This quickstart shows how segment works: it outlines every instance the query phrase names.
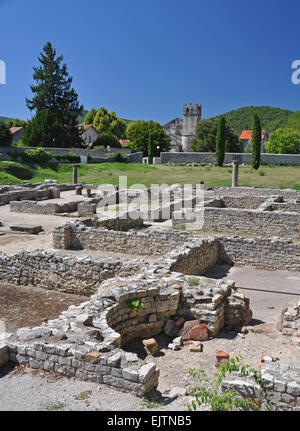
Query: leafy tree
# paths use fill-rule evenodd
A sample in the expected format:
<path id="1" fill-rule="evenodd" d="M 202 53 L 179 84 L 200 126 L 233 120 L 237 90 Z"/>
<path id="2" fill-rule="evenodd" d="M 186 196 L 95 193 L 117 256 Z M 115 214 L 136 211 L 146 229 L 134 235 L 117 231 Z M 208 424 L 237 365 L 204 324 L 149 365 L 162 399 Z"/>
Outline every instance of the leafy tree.
<path id="1" fill-rule="evenodd" d="M 99 133 L 111 133 L 120 139 L 125 137 L 126 129 L 126 123 L 123 119 L 117 118 L 115 111 L 108 112 L 104 107 L 102 107 L 95 112 L 93 124 Z"/>
<path id="2" fill-rule="evenodd" d="M 289 116 L 284 126 L 285 129 L 291 129 L 297 132 L 299 136 L 300 132 L 300 111 L 297 111 L 295 112 Z"/>
<path id="3" fill-rule="evenodd" d="M 119 139 L 127 137 L 126 136 L 126 132 L 127 126 L 125 121 L 119 118 L 116 118 L 118 119 L 113 120 L 110 125 L 110 132 L 119 138 Z"/>
<path id="4" fill-rule="evenodd" d="M 94 119 L 97 111 L 95 108 L 92 108 L 86 115 L 84 119 L 83 124 L 86 125 L 92 124 L 94 123 Z"/>
<path id="5" fill-rule="evenodd" d="M 8 128 L 17 127 L 26 127 L 27 123 L 25 120 L 21 120 L 21 119 L 16 118 L 14 119 L 10 119 L 5 121 L 5 125 L 6 124 Z"/>
<path id="6" fill-rule="evenodd" d="M 77 94 L 71 86 L 73 79 L 68 73 L 66 64 L 62 64 L 63 55 L 56 57 L 56 51 L 49 41 L 44 47 L 42 52 L 38 58 L 41 66 L 33 68 L 34 72 L 33 77 L 37 84 L 29 86 L 34 96 L 31 100 L 26 99 L 26 103 L 29 109 L 36 112 L 36 118 L 38 122 L 42 117 L 44 121 L 41 125 L 45 126 L 45 119 L 54 120 L 58 126 L 53 131 L 53 138 L 58 146 L 61 139 L 65 146 L 80 146 L 81 143 L 80 132 L 77 127 L 77 119 L 83 110 L 83 106 L 79 104 Z M 49 115 L 45 116 L 40 116 L 41 111 L 45 112 L 49 111 Z M 57 129 L 59 131 L 58 135 L 54 134 Z M 32 122 L 27 126 L 32 128 Z M 49 129 L 49 123 L 46 128 Z"/>
<path id="7" fill-rule="evenodd" d="M 216 157 L 218 166 L 223 166 L 224 159 L 225 155 L 225 143 L 229 141 L 227 140 L 226 139 L 226 122 L 224 117 L 220 117 L 218 121 L 217 133 L 216 140 Z"/>
<path id="8" fill-rule="evenodd" d="M 58 121 L 56 115 L 50 109 L 44 109 L 39 111 L 33 119 L 29 121 L 27 126 L 24 131 L 22 138 L 22 142 L 24 146 L 30 147 L 68 147 L 69 136 L 66 136 L 66 132 L 65 127 L 62 123 Z"/>
<path id="9" fill-rule="evenodd" d="M 99 135 L 93 144 L 93 148 L 101 146 L 106 148 L 109 146 L 113 148 L 122 148 L 122 146 L 119 141 L 119 140 L 116 136 L 109 132 L 104 132 Z"/>
<path id="10" fill-rule="evenodd" d="M 8 126 L 3 122 L 0 122 L 0 147 L 10 146 L 12 142 L 12 135 L 10 131 Z"/>
<path id="11" fill-rule="evenodd" d="M 197 124 L 195 132 L 195 136 L 191 143 L 190 152 L 216 152 L 216 141 L 218 125 L 218 119 L 203 119 Z M 241 152 L 241 145 L 238 137 L 228 125 L 225 120 L 225 143 L 227 140 L 226 148 L 226 152 L 238 153 Z"/>
<path id="12" fill-rule="evenodd" d="M 170 147 L 170 137 L 164 131 L 163 127 L 159 123 L 151 121 L 133 121 L 128 124 L 126 133 L 127 137 L 130 141 L 130 148 L 135 152 L 143 151 L 145 157 L 148 153 L 149 134 L 153 135 L 152 136 L 152 142 L 155 156 L 157 146 L 159 146 L 161 152 L 165 151 L 169 151 Z"/>
<path id="13" fill-rule="evenodd" d="M 267 153 L 276 154 L 300 154 L 300 138 L 297 132 L 294 130 L 286 128 L 280 128 L 272 133 L 270 136 L 270 140 L 265 145 Z"/>
<path id="14" fill-rule="evenodd" d="M 254 114 L 252 130 L 252 137 L 251 142 L 252 148 L 251 165 L 253 168 L 257 170 L 259 168 L 260 164 L 261 147 L 262 133 L 261 127 L 260 120 L 257 114 Z"/>

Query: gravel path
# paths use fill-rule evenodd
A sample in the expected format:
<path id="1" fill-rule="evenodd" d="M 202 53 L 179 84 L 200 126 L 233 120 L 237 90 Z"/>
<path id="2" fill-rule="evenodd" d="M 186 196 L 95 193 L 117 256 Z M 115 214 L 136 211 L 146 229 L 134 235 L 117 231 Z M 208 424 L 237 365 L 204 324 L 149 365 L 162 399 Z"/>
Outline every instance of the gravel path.
<path id="1" fill-rule="evenodd" d="M 166 401 L 161 404 L 148 404 L 142 399 L 130 394 L 121 392 L 107 386 L 89 382 L 82 382 L 74 379 L 60 378 L 47 374 L 43 378 L 38 374 L 31 371 L 26 373 L 20 372 L 16 373 L 6 368 L 0 371 L 0 411 L 141 411 L 183 411 L 187 409 L 186 404 L 192 399 L 189 397 L 183 397 Z"/>

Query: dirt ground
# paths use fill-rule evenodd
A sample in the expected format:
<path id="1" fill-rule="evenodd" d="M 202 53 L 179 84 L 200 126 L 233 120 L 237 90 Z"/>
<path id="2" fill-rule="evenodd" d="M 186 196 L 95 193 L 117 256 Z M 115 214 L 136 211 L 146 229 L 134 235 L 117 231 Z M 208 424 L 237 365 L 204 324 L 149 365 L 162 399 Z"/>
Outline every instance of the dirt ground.
<path id="1" fill-rule="evenodd" d="M 0 283 L 0 319 L 5 320 L 6 332 L 11 333 L 15 332 L 18 328 L 38 326 L 47 319 L 47 320 L 58 318 L 62 311 L 66 310 L 71 305 L 78 305 L 87 300 L 87 297 L 68 294 L 52 290 L 47 290 L 35 287 L 25 286 L 18 286 L 4 283 Z"/>

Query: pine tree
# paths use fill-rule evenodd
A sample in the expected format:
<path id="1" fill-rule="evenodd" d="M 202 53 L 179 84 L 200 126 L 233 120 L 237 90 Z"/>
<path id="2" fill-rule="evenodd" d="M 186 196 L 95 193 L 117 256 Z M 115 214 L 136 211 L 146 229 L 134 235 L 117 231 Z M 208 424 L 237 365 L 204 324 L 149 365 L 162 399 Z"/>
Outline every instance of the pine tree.
<path id="1" fill-rule="evenodd" d="M 217 135 L 216 138 L 216 157 L 218 166 L 222 166 L 224 161 L 225 153 L 226 133 L 226 122 L 224 117 L 220 117 L 218 121 Z"/>
<path id="2" fill-rule="evenodd" d="M 51 119 L 55 118 L 56 122 L 61 125 L 65 131 L 63 140 L 65 146 L 77 146 L 81 144 L 80 132 L 77 128 L 77 117 L 82 113 L 83 107 L 78 101 L 78 95 L 71 86 L 73 79 L 68 73 L 66 64 L 62 64 L 63 55 L 56 57 L 56 51 L 49 41 L 44 47 L 42 52 L 38 58 L 40 65 L 39 67 L 34 67 L 33 79 L 36 81 L 36 85 L 30 85 L 31 90 L 34 95 L 31 100 L 26 99 L 26 104 L 31 111 L 35 111 L 36 117 L 41 111 L 48 110 L 51 114 Z M 53 136 L 54 142 L 61 138 L 61 132 L 58 137 Z"/>
<path id="3" fill-rule="evenodd" d="M 251 165 L 255 170 L 259 169 L 260 165 L 261 143 L 261 139 L 262 133 L 260 120 L 257 114 L 254 114 L 253 120 L 251 146 L 252 146 Z"/>

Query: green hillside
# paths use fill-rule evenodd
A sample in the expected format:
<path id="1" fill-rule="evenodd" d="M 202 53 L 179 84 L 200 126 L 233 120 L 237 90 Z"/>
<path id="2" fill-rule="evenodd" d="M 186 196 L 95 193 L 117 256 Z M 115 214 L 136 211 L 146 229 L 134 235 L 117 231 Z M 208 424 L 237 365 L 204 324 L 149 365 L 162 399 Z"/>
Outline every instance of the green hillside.
<path id="1" fill-rule="evenodd" d="M 257 113 L 261 120 L 261 124 L 263 129 L 267 130 L 269 134 L 276 129 L 285 126 L 286 123 L 289 117 L 293 112 L 288 110 L 266 106 L 248 106 L 231 111 L 224 114 L 227 122 L 238 136 L 241 134 L 242 130 L 246 129 L 252 129 L 253 114 Z"/>
<path id="2" fill-rule="evenodd" d="M 8 120 L 10 120 L 10 118 L 6 117 L 1 117 L 0 115 L 0 122 L 4 122 Z"/>

